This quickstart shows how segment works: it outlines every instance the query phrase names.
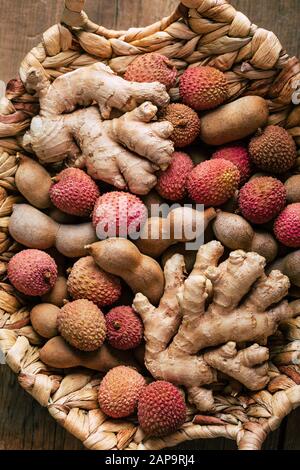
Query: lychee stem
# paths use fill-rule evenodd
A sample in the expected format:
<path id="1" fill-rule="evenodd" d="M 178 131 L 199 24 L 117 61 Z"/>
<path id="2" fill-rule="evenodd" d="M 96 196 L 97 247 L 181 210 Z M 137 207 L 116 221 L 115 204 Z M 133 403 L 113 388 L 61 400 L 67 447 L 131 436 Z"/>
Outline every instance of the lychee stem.
<path id="1" fill-rule="evenodd" d="M 117 321 L 116 320 L 113 324 L 115 330 L 117 330 L 117 331 L 121 329 L 121 324 Z"/>
<path id="2" fill-rule="evenodd" d="M 45 282 L 50 284 L 51 278 L 52 278 L 52 274 L 48 271 L 49 272 L 45 272 L 43 275 Z"/>

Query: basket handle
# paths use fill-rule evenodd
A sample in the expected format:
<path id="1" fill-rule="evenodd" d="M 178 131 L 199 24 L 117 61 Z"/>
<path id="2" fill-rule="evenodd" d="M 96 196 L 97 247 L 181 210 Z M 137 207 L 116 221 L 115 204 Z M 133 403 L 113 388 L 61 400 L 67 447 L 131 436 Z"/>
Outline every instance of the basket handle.
<path id="1" fill-rule="evenodd" d="M 65 0 L 64 4 L 64 9 L 62 17 L 62 22 L 72 27 L 78 27 L 82 25 L 83 23 L 83 19 L 82 12 L 84 8 L 85 2 L 85 0 Z"/>
<path id="2" fill-rule="evenodd" d="M 64 23 L 71 27 L 78 27 L 82 26 L 85 22 L 85 16 L 83 10 L 84 10 L 85 0 L 64 0 L 64 9 L 62 17 L 62 23 Z M 181 6 L 188 8 L 198 8 L 201 4 L 203 0 L 182 0 L 178 2 Z"/>

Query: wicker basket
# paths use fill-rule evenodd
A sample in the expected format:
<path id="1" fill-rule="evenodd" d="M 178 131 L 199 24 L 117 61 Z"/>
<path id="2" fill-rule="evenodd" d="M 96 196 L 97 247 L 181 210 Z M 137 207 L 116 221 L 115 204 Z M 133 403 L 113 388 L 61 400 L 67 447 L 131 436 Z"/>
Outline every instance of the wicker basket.
<path id="1" fill-rule="evenodd" d="M 269 432 L 278 428 L 283 418 L 300 404 L 300 368 L 296 365 L 300 355 L 300 318 L 290 321 L 285 331 L 285 337 L 279 336 L 272 341 L 271 354 L 276 366 L 271 365 L 272 378 L 267 390 L 245 396 L 220 395 L 216 397 L 216 412 L 210 416 L 195 416 L 195 410 L 190 407 L 185 425 L 175 434 L 160 439 L 146 438 L 138 427 L 135 418 L 125 421 L 112 421 L 100 411 L 97 402 L 97 388 L 101 379 L 95 372 L 84 370 L 52 371 L 39 360 L 40 339 L 30 325 L 29 310 L 6 280 L 6 263 L 20 247 L 9 238 L 7 227 L 12 208 L 18 197 L 14 183 L 14 175 L 18 165 L 17 152 L 22 152 L 18 137 L 28 128 L 32 117 L 37 113 L 36 99 L 25 91 L 21 81 L 17 79 L 10 82 L 7 88 L 7 99 L 0 124 L 0 191 L 1 205 L 0 272 L 2 281 L 0 287 L 0 346 L 6 357 L 7 364 L 19 377 L 19 384 L 38 401 L 66 429 L 83 442 L 87 448 L 100 450 L 121 449 L 160 449 L 173 446 L 187 440 L 224 437 L 235 440 L 240 449 L 259 449 Z M 29 53 L 21 64 L 20 75 L 22 80 L 29 67 L 43 67 L 52 78 L 98 61 L 105 61 L 116 73 L 123 73 L 138 54 L 157 51 L 169 57 L 181 73 L 190 64 L 208 64 L 225 71 L 229 82 L 231 100 L 247 94 L 264 96 L 268 100 L 271 112 L 270 123 L 285 126 L 300 146 L 300 106 L 292 105 L 292 95 L 295 91 L 294 86 L 300 77 L 300 66 L 297 58 L 289 58 L 274 34 L 252 24 L 245 15 L 237 11 L 225 0 L 184 0 L 172 15 L 150 26 L 126 31 L 112 31 L 91 22 L 83 11 L 84 0 L 66 0 L 62 21 L 44 33 L 42 42 Z M 175 87 L 171 92 L 174 99 L 179 93 Z M 283 351 L 285 366 L 279 366 Z"/>

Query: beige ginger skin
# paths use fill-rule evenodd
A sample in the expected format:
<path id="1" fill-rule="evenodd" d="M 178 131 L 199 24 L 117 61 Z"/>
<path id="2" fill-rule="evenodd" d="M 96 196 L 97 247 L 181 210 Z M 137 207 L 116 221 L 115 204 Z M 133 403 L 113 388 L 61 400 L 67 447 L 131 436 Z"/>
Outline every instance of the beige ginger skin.
<path id="1" fill-rule="evenodd" d="M 24 136 L 23 145 L 36 154 L 42 164 L 60 162 L 67 158 L 76 166 L 81 168 L 86 167 L 90 176 L 97 180 L 105 181 L 120 190 L 129 189 L 133 194 L 146 195 L 156 185 L 157 179 L 155 173 L 159 170 L 164 170 L 169 166 L 175 145 L 169 139 L 173 131 L 173 126 L 167 121 L 155 121 L 158 107 L 162 107 L 169 103 L 169 96 L 164 85 L 157 83 L 137 83 L 129 82 L 118 76 L 105 64 L 97 63 L 91 66 L 79 69 L 61 76 L 51 83 L 41 70 L 29 70 L 26 83 L 27 88 L 37 92 L 40 102 L 40 115 L 32 119 L 30 131 Z M 116 118 L 110 119 L 113 111 L 118 113 Z M 78 105 L 86 108 L 77 109 Z"/>
<path id="2" fill-rule="evenodd" d="M 280 323 L 298 314 L 283 298 L 287 295 L 290 284 L 289 279 L 278 271 L 271 272 L 269 276 L 264 275 L 265 259 L 255 253 L 249 253 L 239 250 L 231 253 L 228 259 L 217 266 L 223 254 L 223 247 L 219 242 L 213 241 L 200 248 L 193 271 L 185 281 L 185 269 L 183 255 L 175 255 L 165 264 L 165 291 L 157 309 L 142 293 L 136 295 L 133 306 L 144 322 L 146 347 L 145 356 L 146 367 L 155 378 L 169 381 L 187 388 L 189 399 L 201 411 L 213 410 L 214 403 L 212 391 L 206 386 L 216 381 L 218 371 L 237 380 L 250 390 L 261 390 L 269 383 L 268 368 L 269 351 L 266 346 L 268 337 L 275 333 Z M 251 346 L 239 349 L 237 343 L 253 343 Z"/>

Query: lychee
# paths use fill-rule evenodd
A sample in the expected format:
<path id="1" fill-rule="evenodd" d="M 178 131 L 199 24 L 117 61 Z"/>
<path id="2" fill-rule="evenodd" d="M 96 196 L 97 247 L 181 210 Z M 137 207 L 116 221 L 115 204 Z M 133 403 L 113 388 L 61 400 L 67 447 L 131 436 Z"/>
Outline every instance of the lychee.
<path id="1" fill-rule="evenodd" d="M 88 352 L 97 350 L 102 346 L 106 336 L 106 324 L 104 316 L 100 309 L 93 303 L 87 300 L 81 299 L 66 304 L 65 306 L 60 309 L 57 319 L 58 330 L 65 340 L 72 346 L 82 351 Z"/>
<path id="2" fill-rule="evenodd" d="M 174 129 L 173 133 L 170 138 L 174 143 L 175 147 L 182 148 L 187 146 L 193 143 L 199 134 L 201 126 L 201 122 L 199 117 L 197 113 L 189 107 L 183 104 L 174 103 L 167 106 L 163 112 L 162 117 L 165 120 L 169 121 L 173 125 Z"/>
<path id="3" fill-rule="evenodd" d="M 249 179 L 251 175 L 251 164 L 250 157 L 248 151 L 246 147 L 238 144 L 234 145 L 228 145 L 218 149 L 212 156 L 212 159 L 224 159 L 230 161 L 235 164 L 238 169 L 240 173 L 240 186 L 246 183 Z"/>
<path id="4" fill-rule="evenodd" d="M 138 417 L 139 423 L 144 432 L 151 436 L 165 436 L 174 432 L 180 428 L 184 424 L 186 417 L 186 405 L 182 393 L 171 383 L 164 381 L 158 381 L 150 384 L 142 390 L 138 405 Z"/>
<path id="5" fill-rule="evenodd" d="M 287 206 L 281 213 L 276 220 L 274 226 L 274 232 L 277 239 L 284 245 L 293 248 L 300 248 L 300 203 L 295 203 Z"/>
<path id="6" fill-rule="evenodd" d="M 29 296 L 42 296 L 51 290 L 55 284 L 58 274 L 57 266 L 53 258 L 45 252 L 34 249 L 28 249 L 18 253 L 9 261 L 8 268 L 8 277 L 13 286 L 22 293 Z"/>
<path id="7" fill-rule="evenodd" d="M 180 152 L 174 152 L 169 168 L 165 171 L 159 173 L 158 178 L 158 182 L 156 188 L 155 188 L 159 195 L 168 200 L 173 201 L 179 201 L 183 199 L 187 193 L 186 189 L 186 185 L 187 179 L 192 170 L 194 166 L 192 159 L 186 153 Z"/>
<path id="8" fill-rule="evenodd" d="M 97 200 L 93 214 L 93 224 L 96 229 L 98 237 L 102 239 L 109 237 L 125 237 L 133 235 L 139 232 L 146 221 L 148 216 L 148 212 L 146 207 L 141 200 L 137 196 L 124 192 L 115 191 L 110 193 L 106 193 Z"/>
<path id="9" fill-rule="evenodd" d="M 238 187 L 240 179 L 240 174 L 238 169 L 234 164 L 227 160 L 223 159 L 215 159 L 206 161 L 196 166 L 191 172 L 187 179 L 187 188 L 189 195 L 194 202 L 208 206 L 220 206 L 233 196 Z"/>
<path id="10" fill-rule="evenodd" d="M 50 197 L 52 202 L 57 208 L 66 213 L 69 214 L 82 217 L 87 217 L 91 214 L 97 199 L 100 195 L 99 189 L 93 179 L 80 169 L 72 168 L 68 168 L 59 173 L 55 178 L 55 184 L 50 189 Z"/>
<path id="11" fill-rule="evenodd" d="M 115 419 L 129 416 L 134 413 L 137 407 L 138 401 L 142 391 L 146 384 L 145 380 L 142 375 L 132 368 L 124 366 L 119 366 L 112 369 L 106 374 L 101 383 L 99 388 L 98 397 L 100 408 L 105 414 Z"/>
<path id="12" fill-rule="evenodd" d="M 252 160 L 258 168 L 264 171 L 277 174 L 285 173 L 293 167 L 297 158 L 297 151 L 295 142 L 288 132 L 283 128 L 279 126 L 268 126 L 263 131 L 259 131 L 255 137 L 250 141 L 249 150 L 250 156 Z"/>
<path id="13" fill-rule="evenodd" d="M 140 318 L 130 306 L 121 306 L 112 309 L 106 316 L 107 334 L 107 338 L 110 344 L 116 349 L 123 350 L 135 349 L 139 346 L 143 338 L 143 324 Z"/>
<path id="14" fill-rule="evenodd" d="M 158 53 L 153 52 L 142 55 L 138 57 L 128 66 L 124 76 L 126 80 L 134 82 L 159 82 L 163 84 L 168 88 L 171 88 L 175 83 L 177 76 L 177 70 L 168 58 Z"/>
<path id="15" fill-rule="evenodd" d="M 98 267 L 91 256 L 87 256 L 80 259 L 76 262 L 71 270 L 67 283 L 68 291 L 73 299 L 86 299 L 91 301 L 100 307 L 102 307 L 114 304 L 121 297 L 121 284 L 119 278 L 111 274 L 107 273 Z"/>
<path id="16" fill-rule="evenodd" d="M 217 69 L 209 66 L 202 66 L 200 67 L 190 67 L 184 72 L 180 79 L 179 91 L 184 104 L 185 104 L 197 111 L 213 109 L 222 104 L 228 97 L 228 86 L 225 74 Z"/>
<path id="17" fill-rule="evenodd" d="M 258 177 L 248 182 L 240 191 L 238 200 L 239 202 L 239 207 L 244 217 L 249 221 L 255 224 L 263 224 L 268 222 L 275 218 L 283 209 L 286 203 L 286 190 L 282 182 L 272 177 Z"/>

